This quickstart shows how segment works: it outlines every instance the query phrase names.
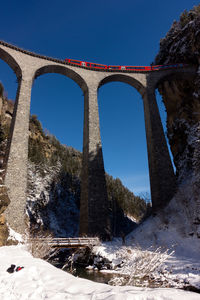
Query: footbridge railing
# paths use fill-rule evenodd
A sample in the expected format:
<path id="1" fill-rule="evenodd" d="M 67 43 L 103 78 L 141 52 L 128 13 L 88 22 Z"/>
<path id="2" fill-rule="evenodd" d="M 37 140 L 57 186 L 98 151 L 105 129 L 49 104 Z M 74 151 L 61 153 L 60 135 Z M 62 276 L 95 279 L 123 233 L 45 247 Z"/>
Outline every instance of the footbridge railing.
<path id="1" fill-rule="evenodd" d="M 100 241 L 99 238 L 95 237 L 96 238 L 38 238 L 33 240 L 36 242 L 41 242 L 45 243 L 51 247 L 54 248 L 72 248 L 89 247 L 99 245 L 100 245 Z"/>

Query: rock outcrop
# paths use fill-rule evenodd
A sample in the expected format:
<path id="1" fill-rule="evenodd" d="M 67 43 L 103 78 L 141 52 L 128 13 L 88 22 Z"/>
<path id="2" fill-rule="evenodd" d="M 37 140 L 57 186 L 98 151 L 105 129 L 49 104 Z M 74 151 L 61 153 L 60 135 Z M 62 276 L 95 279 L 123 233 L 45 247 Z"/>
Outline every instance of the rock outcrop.
<path id="1" fill-rule="evenodd" d="M 181 63 L 192 64 L 196 66 L 196 76 L 189 78 L 185 76 L 167 79 L 160 84 L 158 88 L 163 100 L 167 114 L 167 133 L 176 168 L 176 173 L 179 186 L 177 200 L 179 204 L 180 211 L 184 210 L 183 218 L 188 218 L 191 222 L 191 234 L 196 234 L 199 238 L 200 222 L 200 132 L 200 43 L 200 4 L 188 12 L 184 10 L 178 22 L 174 22 L 166 37 L 160 41 L 160 50 L 155 60 L 155 64 L 160 64 Z"/>

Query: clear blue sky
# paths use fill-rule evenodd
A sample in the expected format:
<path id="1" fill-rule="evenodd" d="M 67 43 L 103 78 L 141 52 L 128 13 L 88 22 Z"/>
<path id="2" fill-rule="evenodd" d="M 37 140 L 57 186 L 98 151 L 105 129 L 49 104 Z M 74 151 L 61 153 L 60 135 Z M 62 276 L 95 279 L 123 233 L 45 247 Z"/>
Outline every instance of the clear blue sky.
<path id="1" fill-rule="evenodd" d="M 48 0 L 20 0 L 2 1 L 0 22 L 1 34 L 0 39 L 31 51 L 60 59 L 71 58 L 111 65 L 150 65 L 159 49 L 159 40 L 165 36 L 173 21 L 178 19 L 181 13 L 185 9 L 189 10 L 195 5 L 199 4 L 199 1 L 189 0 L 170 0 L 166 1 L 156 0 L 60 0 L 54 1 Z M 105 168 L 108 173 L 115 177 L 119 177 L 125 185 L 137 194 L 143 193 L 149 190 L 148 165 L 142 101 L 140 95 L 131 87 L 125 84 L 115 82 L 103 86 L 99 92 L 99 107 L 101 131 Z M 31 108 L 31 114 L 37 114 L 42 124 L 64 144 L 70 145 L 82 151 L 83 113 L 83 95 L 79 87 L 69 78 L 56 74 L 48 74 L 40 77 L 34 82 L 32 93 Z M 15 98 L 17 85 L 14 72 L 0 59 L 0 79 L 4 85 L 9 98 Z M 157 97 L 161 111 L 162 119 L 165 127 L 165 114 L 159 97 Z"/>

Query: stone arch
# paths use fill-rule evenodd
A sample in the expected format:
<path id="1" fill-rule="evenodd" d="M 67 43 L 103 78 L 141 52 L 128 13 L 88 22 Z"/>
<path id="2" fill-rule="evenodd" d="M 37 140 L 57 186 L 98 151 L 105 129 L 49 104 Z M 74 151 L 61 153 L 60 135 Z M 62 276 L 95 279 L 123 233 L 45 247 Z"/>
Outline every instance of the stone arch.
<path id="1" fill-rule="evenodd" d="M 33 80 L 40 76 L 46 74 L 51 73 L 55 73 L 63 75 L 71 79 L 77 83 L 84 93 L 85 93 L 89 90 L 88 89 L 87 85 L 84 79 L 77 73 L 71 69 L 66 67 L 67 66 L 55 65 L 46 65 L 36 70 Z"/>
<path id="2" fill-rule="evenodd" d="M 159 112 L 156 101 L 155 96 L 155 86 L 154 84 L 156 77 L 154 78 L 151 73 L 146 73 L 143 78 L 140 74 L 135 74 L 135 78 L 129 75 L 120 74 L 116 74 L 106 77 L 100 82 L 99 87 L 109 82 L 118 81 L 126 83 L 134 87 L 141 95 L 143 99 L 144 111 L 145 125 L 147 145 L 149 172 L 150 185 L 151 191 L 151 195 L 153 210 L 155 211 L 166 205 L 172 197 L 175 189 L 174 173 L 165 139 L 162 125 Z"/>
<path id="3" fill-rule="evenodd" d="M 108 168 L 113 168 L 116 164 L 118 160 L 127 168 L 123 170 L 125 177 L 128 174 L 139 174 L 143 169 L 138 168 L 136 156 L 138 152 L 142 152 L 141 156 L 145 170 L 145 186 L 148 186 L 149 191 L 150 178 L 148 174 L 148 170 L 147 147 L 145 135 L 145 125 L 144 118 L 143 101 L 142 96 L 145 88 L 137 78 L 137 74 L 132 74 L 132 76 L 128 74 L 110 74 L 99 83 L 99 92 L 101 92 L 101 87 L 105 88 L 104 85 L 110 86 L 102 92 L 101 97 L 99 94 L 100 126 L 102 133 L 104 160 Z M 110 153 L 110 149 L 116 149 L 115 159 L 114 157 L 111 163 L 109 157 Z M 134 142 L 138 133 L 138 126 L 140 130 L 140 139 L 136 146 Z M 120 166 L 115 169 L 116 174 L 113 176 L 118 177 L 117 173 L 120 174 Z M 136 112 L 141 117 L 137 120 L 133 117 Z M 132 180 L 132 186 L 136 187 L 137 183 Z M 121 155 L 126 157 L 124 161 L 120 159 Z M 126 179 L 127 178 L 121 179 L 126 186 Z M 134 193 L 138 193 L 138 191 L 134 191 Z M 114 224 L 113 224 L 113 231 L 115 226 Z M 117 88 L 118 93 L 115 92 Z M 123 115 L 122 119 L 119 118 Z M 110 115 L 112 115 L 111 120 Z"/>
<path id="4" fill-rule="evenodd" d="M 21 68 L 13 56 L 12 56 L 6 51 L 0 47 L 0 58 L 9 65 L 16 75 L 18 79 L 20 79 L 22 75 L 22 71 Z"/>
<path id="5" fill-rule="evenodd" d="M 131 76 L 123 74 L 115 74 L 113 75 L 109 75 L 102 79 L 99 84 L 98 89 L 102 86 L 107 83 L 114 82 L 122 82 L 130 85 L 134 88 L 135 88 L 142 96 L 145 90 L 145 87 L 140 81 L 136 79 Z"/>

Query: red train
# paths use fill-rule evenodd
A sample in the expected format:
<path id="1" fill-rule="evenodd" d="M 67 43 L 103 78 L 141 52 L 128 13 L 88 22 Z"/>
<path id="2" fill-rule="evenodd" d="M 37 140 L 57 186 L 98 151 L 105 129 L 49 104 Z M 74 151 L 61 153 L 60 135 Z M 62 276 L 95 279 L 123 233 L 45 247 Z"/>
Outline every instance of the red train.
<path id="1" fill-rule="evenodd" d="M 65 61 L 70 64 L 84 67 L 93 69 L 104 70 L 118 70 L 137 71 L 151 71 L 164 69 L 173 68 L 183 67 L 187 65 L 182 63 L 165 65 L 145 66 L 116 66 L 112 65 L 111 67 L 109 64 L 109 66 L 101 64 L 87 62 L 71 59 L 67 59 L 66 57 Z"/>

